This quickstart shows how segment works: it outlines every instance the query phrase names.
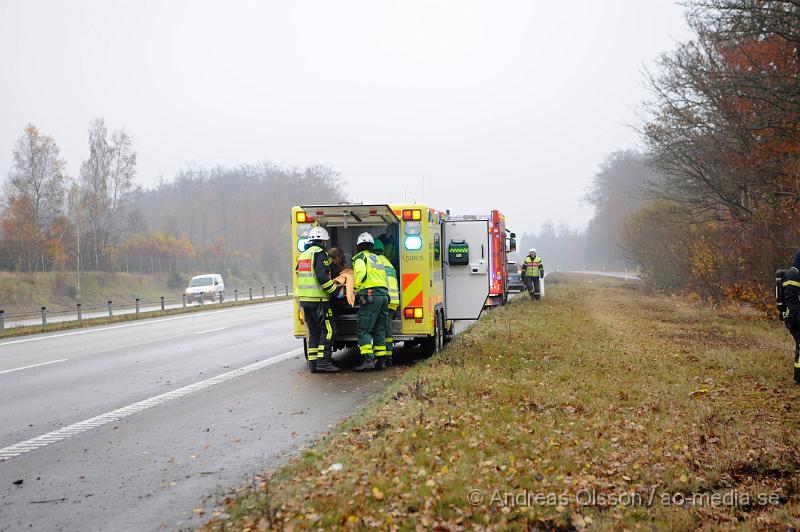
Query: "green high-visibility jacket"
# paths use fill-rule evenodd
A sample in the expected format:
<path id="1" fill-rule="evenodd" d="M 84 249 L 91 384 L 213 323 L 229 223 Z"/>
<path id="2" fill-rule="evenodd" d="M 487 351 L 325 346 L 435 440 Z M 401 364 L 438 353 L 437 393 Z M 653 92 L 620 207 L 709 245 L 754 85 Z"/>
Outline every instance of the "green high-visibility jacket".
<path id="1" fill-rule="evenodd" d="M 382 288 L 388 290 L 388 282 L 385 268 L 376 255 L 367 249 L 358 253 L 353 257 L 354 283 L 354 288 L 357 293 L 370 288 Z"/>

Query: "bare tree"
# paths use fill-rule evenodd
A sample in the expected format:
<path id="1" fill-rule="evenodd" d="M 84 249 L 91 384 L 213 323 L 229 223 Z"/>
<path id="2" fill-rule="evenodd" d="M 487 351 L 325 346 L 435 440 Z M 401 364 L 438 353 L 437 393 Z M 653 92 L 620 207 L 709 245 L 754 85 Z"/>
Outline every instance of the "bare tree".
<path id="1" fill-rule="evenodd" d="M 34 216 L 33 223 L 43 233 L 56 217 L 63 212 L 64 207 L 66 178 L 64 174 L 65 163 L 59 156 L 59 148 L 51 136 L 41 134 L 35 126 L 29 124 L 13 149 L 13 164 L 7 185 L 7 198 L 16 197 L 29 203 Z"/>
<path id="2" fill-rule="evenodd" d="M 112 133 L 110 139 L 104 121 L 96 118 L 92 123 L 89 130 L 90 157 L 82 164 L 80 176 L 81 185 L 90 225 L 88 237 L 96 268 L 99 268 L 101 258 L 118 239 L 125 219 L 125 215 L 133 200 L 137 191 L 134 181 L 136 168 L 136 153 L 129 135 L 121 130 Z"/>

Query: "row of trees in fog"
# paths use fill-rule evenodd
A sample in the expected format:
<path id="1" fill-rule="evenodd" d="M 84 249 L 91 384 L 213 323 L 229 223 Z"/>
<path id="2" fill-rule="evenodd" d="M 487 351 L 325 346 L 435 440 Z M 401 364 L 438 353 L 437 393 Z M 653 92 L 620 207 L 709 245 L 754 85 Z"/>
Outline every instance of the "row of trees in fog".
<path id="1" fill-rule="evenodd" d="M 94 120 L 89 127 L 88 157 L 82 162 L 77 180 L 65 172 L 66 164 L 53 137 L 41 132 L 33 125 L 26 127 L 14 146 L 12 167 L 3 188 L 4 198 L 0 220 L 0 259 L 4 268 L 31 271 L 77 268 L 83 263 L 89 268 L 97 268 L 124 233 L 130 209 L 138 190 L 134 181 L 136 169 L 136 153 L 129 135 L 123 130 L 109 132 L 103 120 Z"/>
<path id="2" fill-rule="evenodd" d="M 800 126 L 800 4 L 795 0 L 692 0 L 686 3 L 687 20 L 695 36 L 662 56 L 645 75 L 652 96 L 644 105 L 641 132 L 643 152 L 623 151 L 611 155 L 601 167 L 586 198 L 597 210 L 584 236 L 587 254 L 582 262 L 616 267 L 627 261 L 640 267 L 646 287 L 662 290 L 693 293 L 710 300 L 738 300 L 767 305 L 771 296 L 774 270 L 787 265 L 800 243 Z M 575 241 L 576 236 L 562 229 L 563 242 Z"/>
<path id="3" fill-rule="evenodd" d="M 87 155 L 76 178 L 69 175 L 55 139 L 29 124 L 13 147 L 13 165 L 3 186 L 4 199 L 0 207 L 0 269 L 28 272 L 84 270 L 162 272 L 243 267 L 279 281 L 292 252 L 286 238 L 289 230 L 289 207 L 303 201 L 336 202 L 341 199 L 339 175 L 332 169 L 320 166 L 286 169 L 268 163 L 230 167 L 181 169 L 172 181 L 163 181 L 155 188 L 144 190 L 136 184 L 136 152 L 131 137 L 123 130 L 109 131 L 103 120 L 94 120 L 89 127 Z"/>
<path id="4" fill-rule="evenodd" d="M 652 92 L 642 133 L 649 154 L 662 177 L 649 202 L 632 217 L 623 234 L 631 256 L 643 266 L 649 286 L 669 290 L 686 290 L 714 300 L 725 298 L 766 303 L 771 295 L 774 269 L 787 264 L 800 242 L 800 217 L 796 216 L 800 193 L 800 6 L 795 0 L 694 0 L 687 5 L 687 17 L 695 38 L 661 57 L 647 77 Z"/>

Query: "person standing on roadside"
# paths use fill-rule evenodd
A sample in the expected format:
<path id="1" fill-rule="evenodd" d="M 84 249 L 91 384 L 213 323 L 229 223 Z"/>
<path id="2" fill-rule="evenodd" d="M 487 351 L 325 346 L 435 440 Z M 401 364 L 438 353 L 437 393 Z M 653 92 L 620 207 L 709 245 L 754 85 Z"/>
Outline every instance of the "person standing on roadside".
<path id="1" fill-rule="evenodd" d="M 781 284 L 783 292 L 783 301 L 786 306 L 783 318 L 786 326 L 795 341 L 795 347 L 793 360 L 794 372 L 794 380 L 796 384 L 800 384 L 800 250 L 795 255 L 792 266 L 786 271 Z"/>
<path id="2" fill-rule="evenodd" d="M 539 300 L 541 296 L 540 289 L 540 279 L 544 279 L 544 270 L 542 262 L 536 252 L 535 248 L 531 248 L 522 265 L 522 274 L 524 282 L 532 300 Z"/>
<path id="3" fill-rule="evenodd" d="M 298 257 L 295 270 L 298 277 L 298 286 L 297 295 L 308 330 L 307 345 L 307 357 L 309 369 L 313 373 L 319 372 L 334 373 L 340 370 L 332 364 L 333 338 L 335 331 L 335 323 L 330 303 L 330 299 L 340 287 L 331 280 L 330 266 L 332 262 L 325 249 L 326 245 L 330 238 L 326 229 L 318 226 L 311 229 L 305 249 Z"/>

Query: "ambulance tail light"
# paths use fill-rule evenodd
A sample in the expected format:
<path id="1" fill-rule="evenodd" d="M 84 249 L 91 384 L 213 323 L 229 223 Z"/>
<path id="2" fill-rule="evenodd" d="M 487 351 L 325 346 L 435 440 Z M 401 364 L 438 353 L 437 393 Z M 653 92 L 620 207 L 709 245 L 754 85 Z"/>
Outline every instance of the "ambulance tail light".
<path id="1" fill-rule="evenodd" d="M 405 307 L 404 310 L 404 319 L 423 319 L 423 308 L 419 307 Z"/>
<path id="2" fill-rule="evenodd" d="M 421 221 L 421 209 L 405 209 L 402 213 L 403 221 Z"/>
<path id="3" fill-rule="evenodd" d="M 297 223 L 309 223 L 314 222 L 314 218 L 305 212 L 303 211 L 297 211 L 296 214 L 296 218 L 295 218 Z"/>

